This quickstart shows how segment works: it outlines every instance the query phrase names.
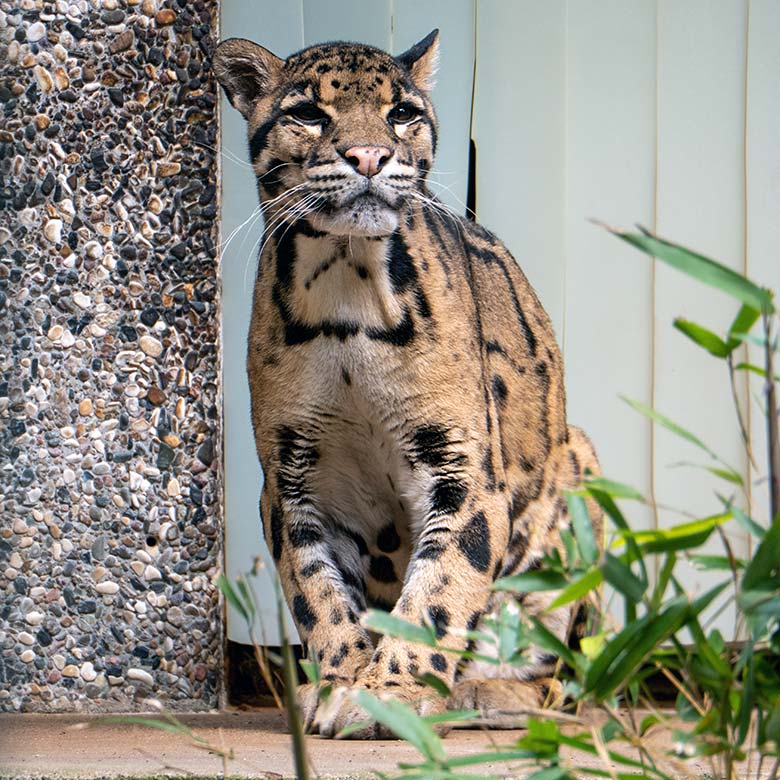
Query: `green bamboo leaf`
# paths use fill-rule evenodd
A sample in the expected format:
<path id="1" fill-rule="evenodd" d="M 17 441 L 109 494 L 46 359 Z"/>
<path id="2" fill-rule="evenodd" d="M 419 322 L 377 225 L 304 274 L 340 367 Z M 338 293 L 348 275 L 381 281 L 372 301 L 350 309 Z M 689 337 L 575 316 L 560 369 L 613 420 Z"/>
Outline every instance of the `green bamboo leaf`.
<path id="1" fill-rule="evenodd" d="M 738 594 L 737 603 L 743 612 L 754 617 L 767 618 L 780 618 L 780 599 L 777 591 L 767 590 L 762 589 L 760 590 L 743 590 Z"/>
<path id="2" fill-rule="evenodd" d="M 725 648 L 723 640 L 718 631 L 711 632 L 710 637 L 706 637 L 701 627 L 698 616 L 724 589 L 730 583 L 726 582 L 723 587 L 718 586 L 692 604 L 691 613 L 686 621 L 686 626 L 694 640 L 696 652 L 692 659 L 694 679 L 702 686 L 725 690 L 733 683 L 733 674 L 731 665 L 724 655 Z"/>
<path id="3" fill-rule="evenodd" d="M 672 578 L 674 568 L 677 561 L 676 555 L 673 550 L 665 556 L 663 564 L 657 576 L 656 581 L 651 598 L 651 610 L 655 611 L 659 608 L 667 589 L 669 583 Z"/>
<path id="4" fill-rule="evenodd" d="M 760 316 L 760 310 L 746 304 L 742 305 L 729 329 L 727 342 L 729 351 L 733 351 L 741 343 L 740 339 L 735 338 L 733 334 L 747 334 L 753 326 Z"/>
<path id="5" fill-rule="evenodd" d="M 220 574 L 217 580 L 217 587 L 231 606 L 237 611 L 248 624 L 252 622 L 249 614 L 227 578 L 224 574 Z"/>
<path id="6" fill-rule="evenodd" d="M 757 335 L 746 333 L 734 333 L 732 337 L 744 343 L 748 343 L 760 348 L 763 350 L 770 349 L 775 352 L 780 352 L 780 343 L 775 338 L 771 343 L 767 341 L 766 337 L 762 335 Z"/>
<path id="7" fill-rule="evenodd" d="M 613 234 L 649 255 L 662 261 L 697 280 L 722 291 L 752 308 L 770 313 L 774 311 L 771 293 L 761 288 L 743 275 L 720 263 L 672 242 L 654 236 L 648 232 L 637 234 L 629 233 L 605 226 Z"/>
<path id="8" fill-rule="evenodd" d="M 379 610 L 369 609 L 362 619 L 363 625 L 370 630 L 382 634 L 405 639 L 411 642 L 435 647 L 436 641 L 436 634 L 434 626 L 420 625 L 411 623 L 388 613 Z"/>
<path id="9" fill-rule="evenodd" d="M 671 465 L 674 467 L 689 467 L 704 470 L 719 478 L 742 487 L 744 486 L 744 481 L 742 475 L 729 467 L 724 468 L 684 461 L 680 461 Z"/>
<path id="10" fill-rule="evenodd" d="M 588 670 L 585 682 L 585 689 L 589 691 L 595 691 L 607 677 L 608 672 L 616 666 L 620 659 L 636 642 L 641 640 L 641 636 L 646 630 L 648 625 L 656 622 L 660 615 L 655 611 L 650 611 L 641 618 L 627 625 L 609 641 L 603 651 L 591 664 Z M 683 594 L 667 602 L 667 609 L 677 609 L 687 610 L 689 605 L 687 599 Z M 614 692 L 614 686 L 610 692 Z"/>
<path id="11" fill-rule="evenodd" d="M 446 762 L 446 757 L 441 740 L 430 725 L 408 706 L 395 699 L 381 701 L 364 690 L 356 690 L 351 695 L 353 700 L 375 720 L 391 730 L 398 737 L 411 744 L 427 759 L 438 764 Z"/>
<path id="12" fill-rule="evenodd" d="M 630 499 L 645 503 L 646 500 L 642 493 L 630 486 L 620 482 L 601 477 L 590 477 L 585 480 L 585 486 L 588 492 L 592 489 L 598 490 L 609 495 L 614 498 Z"/>
<path id="13" fill-rule="evenodd" d="M 767 584 L 778 578 L 778 569 L 780 565 L 780 524 L 774 523 L 769 529 L 755 552 L 751 561 L 745 571 L 742 583 L 743 590 L 748 591 L 753 589 L 760 590 L 767 589 Z"/>
<path id="14" fill-rule="evenodd" d="M 587 566 L 591 566 L 598 557 L 599 551 L 598 546 L 593 534 L 592 523 L 584 499 L 579 495 L 567 493 L 566 499 L 569 510 L 572 526 L 582 560 Z"/>
<path id="15" fill-rule="evenodd" d="M 640 580 L 623 561 L 607 552 L 600 567 L 604 580 L 621 593 L 634 604 L 639 603 L 643 598 L 647 585 Z"/>
<path id="16" fill-rule="evenodd" d="M 496 750 L 488 752 L 455 757 L 448 759 L 447 764 L 450 768 L 468 766 L 487 763 L 527 760 L 535 758 L 535 752 L 526 750 Z"/>
<path id="17" fill-rule="evenodd" d="M 714 599 L 728 587 L 732 584 L 727 580 L 720 583 L 692 601 L 690 605 L 690 612 L 692 616 L 697 616 L 711 604 Z"/>
<path id="18" fill-rule="evenodd" d="M 680 331 L 696 344 L 704 349 L 712 355 L 719 358 L 725 358 L 730 354 L 730 350 L 726 342 L 713 332 L 693 322 L 680 318 L 676 318 L 673 323 L 674 327 Z"/>
<path id="19" fill-rule="evenodd" d="M 421 716 L 423 721 L 429 724 L 433 725 L 441 723 L 469 722 L 481 716 L 481 711 L 477 710 L 447 710 L 447 711 L 424 716 Z"/>
<path id="20" fill-rule="evenodd" d="M 582 637 L 580 640 L 580 648 L 582 652 L 588 660 L 594 660 L 603 650 L 606 643 L 606 633 L 600 633 L 595 635 Z"/>
<path id="21" fill-rule="evenodd" d="M 632 641 L 625 646 L 605 675 L 599 679 L 594 686 L 594 693 L 600 700 L 609 697 L 634 674 L 636 670 L 654 647 L 678 631 L 685 621 L 689 606 L 682 597 L 679 602 L 672 601 L 666 609 L 657 615 L 651 613 L 637 622 L 641 627 L 641 631 L 633 634 Z"/>
<path id="22" fill-rule="evenodd" d="M 593 489 L 588 490 L 612 522 L 619 531 L 626 531 L 630 530 L 627 522 L 617 505 L 611 496 L 599 490 Z M 627 552 L 626 562 L 630 564 L 635 561 L 639 564 L 642 582 L 647 582 L 648 578 L 645 563 L 641 552 L 635 541 L 629 537 L 625 537 Z"/>
<path id="23" fill-rule="evenodd" d="M 704 571 L 731 571 L 732 565 L 732 561 L 728 556 L 706 555 L 692 555 L 688 557 L 690 561 L 697 569 Z M 734 564 L 738 570 L 744 568 L 745 562 L 740 559 L 735 559 Z"/>
<path id="24" fill-rule="evenodd" d="M 567 770 L 559 766 L 556 765 L 545 768 L 526 776 L 525 780 L 565 780 L 571 776 Z"/>
<path id="25" fill-rule="evenodd" d="M 730 482 L 739 486 L 744 486 L 744 481 L 741 475 L 735 471 L 711 466 L 705 466 L 704 468 L 713 475 Z"/>
<path id="26" fill-rule="evenodd" d="M 540 569 L 498 579 L 494 582 L 492 588 L 494 590 L 524 593 L 555 590 L 567 587 L 568 581 L 561 573 L 550 570 Z"/>
<path id="27" fill-rule="evenodd" d="M 429 672 L 427 672 L 421 675 L 413 675 L 414 679 L 418 680 L 438 693 L 441 697 L 446 698 L 451 695 L 451 691 L 445 682 L 439 677 Z"/>
<path id="28" fill-rule="evenodd" d="M 535 616 L 529 616 L 533 626 L 527 633 L 530 639 L 543 649 L 551 651 L 561 658 L 573 668 L 577 668 L 577 660 L 570 648 L 559 639 Z"/>
<path id="29" fill-rule="evenodd" d="M 740 508 L 721 496 L 718 496 L 722 501 L 728 512 L 730 512 L 739 525 L 750 534 L 759 539 L 763 539 L 766 534 L 766 529 L 757 523 L 745 513 Z"/>
<path id="30" fill-rule="evenodd" d="M 564 546 L 566 557 L 566 565 L 569 569 L 576 565 L 578 558 L 576 542 L 573 535 L 569 529 L 564 527 L 559 532 L 561 540 Z"/>
<path id="31" fill-rule="evenodd" d="M 755 374 L 765 379 L 767 375 L 765 369 L 750 363 L 745 362 L 741 362 L 734 367 L 734 370 L 739 371 L 747 371 Z M 774 374 L 773 378 L 775 382 L 780 382 L 780 374 Z"/>
<path id="32" fill-rule="evenodd" d="M 661 722 L 660 718 L 655 715 L 646 715 L 642 720 L 640 724 L 639 735 L 644 736 L 651 727 Z"/>
<path id="33" fill-rule="evenodd" d="M 255 599 L 250 589 L 243 576 L 240 575 L 236 577 L 236 585 L 241 595 L 242 602 L 253 623 L 256 613 Z"/>
<path id="34" fill-rule="evenodd" d="M 559 607 L 581 599 L 588 593 L 598 587 L 603 581 L 603 577 L 602 573 L 598 567 L 589 570 L 576 580 L 567 585 L 551 604 L 547 607 L 546 611 L 551 611 Z"/>
<path id="35" fill-rule="evenodd" d="M 765 732 L 766 738 L 780 744 L 780 698 L 778 698 L 768 715 L 765 727 Z"/>
<path id="36" fill-rule="evenodd" d="M 701 675 L 709 679 L 711 685 L 722 685 L 731 678 L 731 666 L 722 658 L 722 654 L 705 635 L 696 615 L 692 615 L 686 625 L 692 636 L 700 659 L 703 663 Z"/>
<path id="37" fill-rule="evenodd" d="M 305 659 L 300 659 L 299 664 L 309 683 L 320 683 L 320 674 L 319 665 L 313 661 Z"/>
<path id="38" fill-rule="evenodd" d="M 729 512 L 678 525 L 668 529 L 655 529 L 636 531 L 619 530 L 620 535 L 634 540 L 643 552 L 658 553 L 698 547 L 707 540 L 715 528 L 731 518 L 732 514 Z"/>
<path id="39" fill-rule="evenodd" d="M 621 395 L 620 398 L 642 414 L 671 432 L 693 444 L 713 457 L 717 457 L 706 444 L 692 433 L 663 415 L 651 408 L 639 402 Z"/>

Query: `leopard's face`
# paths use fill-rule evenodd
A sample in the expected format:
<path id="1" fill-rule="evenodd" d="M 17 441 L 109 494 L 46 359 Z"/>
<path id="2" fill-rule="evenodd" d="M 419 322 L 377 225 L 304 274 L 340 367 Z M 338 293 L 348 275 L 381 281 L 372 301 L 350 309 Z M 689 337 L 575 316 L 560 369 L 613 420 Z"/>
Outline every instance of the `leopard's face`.
<path id="1" fill-rule="evenodd" d="M 250 151 L 269 225 L 288 222 L 305 216 L 315 229 L 332 234 L 373 236 L 391 234 L 410 200 L 424 197 L 424 182 L 432 163 L 436 141 L 436 120 L 428 94 L 436 56 L 436 38 L 434 34 L 397 59 L 376 49 L 356 44 L 335 43 L 311 47 L 283 61 L 249 41 L 229 40 L 220 45 L 214 60 L 215 71 L 232 102 L 247 118 Z"/>

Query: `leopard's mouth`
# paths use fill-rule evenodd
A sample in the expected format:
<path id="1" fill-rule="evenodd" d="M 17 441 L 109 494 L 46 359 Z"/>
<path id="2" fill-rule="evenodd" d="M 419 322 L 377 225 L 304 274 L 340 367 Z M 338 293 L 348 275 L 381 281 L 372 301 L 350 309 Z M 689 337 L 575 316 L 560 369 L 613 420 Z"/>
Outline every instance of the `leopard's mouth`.
<path id="1" fill-rule="evenodd" d="M 381 193 L 374 190 L 365 190 L 353 194 L 343 201 L 324 205 L 308 217 L 310 222 L 319 229 L 335 234 L 370 235 L 387 235 L 396 228 L 398 221 L 398 206 Z"/>
<path id="2" fill-rule="evenodd" d="M 385 207 L 393 208 L 397 205 L 390 201 L 387 196 L 375 189 L 367 188 L 361 192 L 355 194 L 342 203 L 340 208 L 345 209 Z"/>

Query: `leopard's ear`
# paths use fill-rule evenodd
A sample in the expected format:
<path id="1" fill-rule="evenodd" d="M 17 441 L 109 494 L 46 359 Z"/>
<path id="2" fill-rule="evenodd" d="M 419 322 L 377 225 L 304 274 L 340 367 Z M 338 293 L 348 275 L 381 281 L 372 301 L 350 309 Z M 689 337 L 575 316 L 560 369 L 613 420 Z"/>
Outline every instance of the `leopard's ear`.
<path id="1" fill-rule="evenodd" d="M 220 43 L 215 52 L 212 63 L 214 74 L 224 89 L 231 104 L 248 119 L 251 113 L 254 102 L 273 90 L 278 81 L 284 62 L 265 48 L 248 40 L 236 38 L 231 38 Z"/>
<path id="2" fill-rule="evenodd" d="M 430 92 L 435 86 L 435 75 L 438 68 L 439 58 L 439 30 L 435 28 L 432 32 L 405 52 L 401 54 L 396 58 L 409 72 L 416 86 L 426 92 Z"/>

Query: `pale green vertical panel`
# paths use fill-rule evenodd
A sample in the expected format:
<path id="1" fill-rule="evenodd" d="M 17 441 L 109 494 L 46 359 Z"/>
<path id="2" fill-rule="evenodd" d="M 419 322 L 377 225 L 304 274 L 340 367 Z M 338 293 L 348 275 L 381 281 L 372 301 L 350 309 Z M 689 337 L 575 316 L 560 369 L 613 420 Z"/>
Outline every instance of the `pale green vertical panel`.
<path id="1" fill-rule="evenodd" d="M 685 3 L 659 0 L 659 152 L 658 229 L 660 234 L 709 254 L 741 272 L 744 267 L 745 234 L 744 215 L 744 123 L 746 39 L 746 4 L 744 0 L 689 0 Z M 689 428 L 744 474 L 746 465 L 733 411 L 724 364 L 703 352 L 671 327 L 674 317 L 682 315 L 723 333 L 738 307 L 730 298 L 694 282 L 659 262 L 656 271 L 655 407 Z M 654 464 L 656 496 L 659 501 L 703 516 L 719 509 L 711 476 L 696 469 L 669 466 L 685 461 L 700 463 L 707 457 L 677 437 L 656 426 Z M 706 573 L 692 573 L 684 581 L 692 593 L 713 583 Z M 736 556 L 748 553 L 745 538 L 736 527 L 730 529 Z M 734 615 L 726 612 L 717 623 L 724 633 L 730 634 Z M 681 521 L 681 517 L 665 511 L 659 516 L 662 526 Z M 723 551 L 719 543 L 713 540 L 712 550 Z M 729 493 L 729 486 L 721 482 L 719 488 Z"/>
<path id="2" fill-rule="evenodd" d="M 747 194 L 748 240 L 747 274 L 756 281 L 776 291 L 780 289 L 780 159 L 780 24 L 780 4 L 775 0 L 752 0 L 750 4 L 749 30 L 747 116 Z M 769 490 L 767 480 L 766 420 L 760 408 L 764 405 L 752 400 L 751 429 L 755 454 L 760 466 L 754 473 L 753 504 L 757 519 L 766 526 L 769 518 Z M 751 374 L 751 396 L 763 399 L 763 380 Z M 763 365 L 761 350 L 751 347 L 751 362 Z"/>
<path id="3" fill-rule="evenodd" d="M 565 166 L 564 153 L 565 113 L 565 1 L 517 0 L 511 3 L 498 0 L 477 0 L 477 61 L 472 134 L 477 148 L 477 209 L 479 221 L 504 241 L 535 287 L 561 339 L 563 316 Z"/>
<path id="4" fill-rule="evenodd" d="M 393 4 L 393 34 L 392 53 L 400 54 L 437 27 L 440 32 L 440 63 L 436 86 L 432 94 L 439 123 L 437 154 L 429 179 L 431 191 L 447 205 L 458 213 L 464 214 L 467 191 L 472 89 L 474 73 L 475 0 L 430 0 L 424 4 L 411 0 L 396 0 Z"/>
<path id="5" fill-rule="evenodd" d="M 248 162 L 247 138 L 244 119 L 223 97 L 221 107 L 222 175 L 222 196 L 221 207 L 223 308 L 222 313 L 224 412 L 224 476 L 226 535 L 226 573 L 231 580 L 252 568 L 253 558 L 261 555 L 267 566 L 258 581 L 258 593 L 261 597 L 261 613 L 268 645 L 280 645 L 273 593 L 274 564 L 263 540 L 258 507 L 262 478 L 252 433 L 249 396 L 245 365 L 252 292 L 262 227 L 261 218 L 250 219 L 258 204 L 255 179 Z M 296 0 L 254 0 L 251 4 L 239 0 L 221 0 L 221 36 L 250 38 L 284 57 L 303 46 L 301 3 Z M 241 617 L 228 608 L 228 636 L 233 641 L 249 643 L 248 633 Z"/>
<path id="6" fill-rule="evenodd" d="M 303 0 L 304 35 L 307 46 L 328 41 L 343 41 L 365 43 L 388 51 L 391 44 L 391 0 Z"/>
<path id="7" fill-rule="evenodd" d="M 616 225 L 653 224 L 655 216 L 656 78 L 656 0 L 577 0 L 568 4 L 567 35 L 567 111 L 566 134 L 567 188 L 565 293 L 565 359 L 569 421 L 585 428 L 595 443 L 605 474 L 635 486 L 648 496 L 651 491 L 651 432 L 649 423 L 617 398 L 620 393 L 650 404 L 652 395 L 652 337 L 653 319 L 651 262 L 588 221 L 594 217 Z M 632 521 L 641 528 L 653 525 L 651 511 L 633 506 Z"/>

